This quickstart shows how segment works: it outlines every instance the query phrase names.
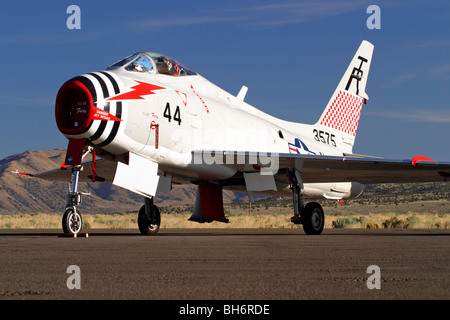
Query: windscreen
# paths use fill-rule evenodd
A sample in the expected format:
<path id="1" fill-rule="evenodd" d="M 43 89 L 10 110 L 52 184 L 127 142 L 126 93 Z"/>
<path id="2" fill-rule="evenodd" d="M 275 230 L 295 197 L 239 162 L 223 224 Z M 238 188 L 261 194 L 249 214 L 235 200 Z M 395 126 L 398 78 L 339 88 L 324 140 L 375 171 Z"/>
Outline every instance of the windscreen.
<path id="1" fill-rule="evenodd" d="M 141 52 L 129 56 L 113 64 L 106 69 L 111 70 L 121 68 L 123 68 L 127 71 L 145 73 L 153 73 L 155 70 L 160 74 L 175 76 L 181 76 L 198 75 L 196 73 L 177 61 L 159 53 L 151 52 Z"/>

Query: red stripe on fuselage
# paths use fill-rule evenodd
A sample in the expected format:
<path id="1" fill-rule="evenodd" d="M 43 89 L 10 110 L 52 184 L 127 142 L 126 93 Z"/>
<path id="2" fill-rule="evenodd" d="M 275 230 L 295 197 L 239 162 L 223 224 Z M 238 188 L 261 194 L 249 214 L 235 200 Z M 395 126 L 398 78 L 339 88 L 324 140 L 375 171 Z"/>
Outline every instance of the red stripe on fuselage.
<path id="1" fill-rule="evenodd" d="M 142 96 L 152 95 L 155 94 L 154 90 L 161 90 L 166 89 L 166 88 L 152 84 L 135 80 L 134 81 L 138 83 L 137 85 L 130 87 L 131 90 L 127 92 L 120 94 L 117 95 L 110 98 L 106 99 L 106 101 L 129 100 L 142 100 L 146 99 Z"/>

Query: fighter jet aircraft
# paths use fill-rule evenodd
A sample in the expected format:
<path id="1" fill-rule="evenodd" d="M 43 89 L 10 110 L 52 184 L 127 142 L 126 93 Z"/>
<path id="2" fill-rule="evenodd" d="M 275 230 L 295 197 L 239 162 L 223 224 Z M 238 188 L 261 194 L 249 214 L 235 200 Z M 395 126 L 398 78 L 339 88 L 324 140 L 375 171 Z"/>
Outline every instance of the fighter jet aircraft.
<path id="1" fill-rule="evenodd" d="M 198 184 L 198 192 L 191 220 L 201 222 L 229 222 L 224 215 L 222 189 L 247 192 L 251 202 L 255 193 L 293 197 L 294 213 L 291 222 L 302 225 L 306 234 L 320 234 L 324 226 L 324 211 L 318 202 L 305 203 L 305 199 L 350 199 L 362 194 L 365 184 L 434 181 L 448 181 L 450 177 L 450 163 L 439 163 L 421 155 L 409 160 L 393 160 L 354 154 L 353 149 L 362 107 L 369 101 L 366 88 L 373 50 L 372 43 L 363 40 L 318 121 L 313 124 L 304 124 L 280 120 L 257 109 L 244 101 L 247 89 L 244 85 L 236 96 L 223 90 L 192 70 L 173 59 L 155 52 L 141 52 L 133 54 L 109 66 L 106 70 L 79 75 L 64 83 L 57 94 L 55 112 L 58 129 L 69 139 L 65 160 L 60 168 L 32 175 L 41 179 L 70 181 L 71 188 L 62 221 L 63 232 L 77 234 L 82 228 L 82 218 L 78 208 L 83 194 L 77 190 L 79 181 L 109 182 L 143 196 L 144 204 L 138 213 L 138 226 L 141 233 L 147 235 L 157 233 L 161 224 L 160 212 L 153 200 L 158 193 L 170 191 L 174 184 Z"/>

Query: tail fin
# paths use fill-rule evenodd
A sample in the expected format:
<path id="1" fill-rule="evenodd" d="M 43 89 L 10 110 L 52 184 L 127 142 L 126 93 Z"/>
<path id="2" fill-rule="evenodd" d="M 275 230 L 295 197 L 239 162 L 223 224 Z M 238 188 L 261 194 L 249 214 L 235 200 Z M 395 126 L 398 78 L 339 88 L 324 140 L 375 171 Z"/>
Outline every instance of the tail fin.
<path id="1" fill-rule="evenodd" d="M 369 99 L 365 91 L 374 46 L 367 41 L 363 41 L 358 49 L 340 82 L 316 125 L 325 127 L 337 136 L 340 135 L 344 144 L 338 144 L 344 152 L 351 153 L 353 147 L 362 107 L 363 102 L 367 102 Z"/>

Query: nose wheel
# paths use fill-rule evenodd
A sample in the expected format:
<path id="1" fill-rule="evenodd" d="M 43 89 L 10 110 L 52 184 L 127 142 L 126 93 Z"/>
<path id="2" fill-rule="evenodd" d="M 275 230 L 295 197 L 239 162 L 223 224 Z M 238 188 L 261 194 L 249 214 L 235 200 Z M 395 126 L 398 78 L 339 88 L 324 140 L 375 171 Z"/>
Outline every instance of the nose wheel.
<path id="1" fill-rule="evenodd" d="M 81 215 L 79 211 L 77 211 L 75 207 L 71 208 L 67 208 L 65 212 L 64 213 L 62 220 L 62 224 L 63 232 L 66 233 L 77 234 L 81 231 L 82 227 L 82 219 Z"/>

